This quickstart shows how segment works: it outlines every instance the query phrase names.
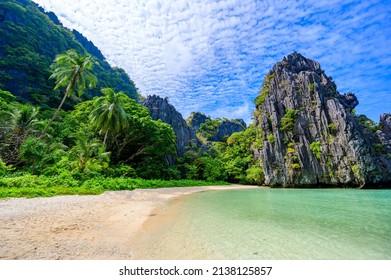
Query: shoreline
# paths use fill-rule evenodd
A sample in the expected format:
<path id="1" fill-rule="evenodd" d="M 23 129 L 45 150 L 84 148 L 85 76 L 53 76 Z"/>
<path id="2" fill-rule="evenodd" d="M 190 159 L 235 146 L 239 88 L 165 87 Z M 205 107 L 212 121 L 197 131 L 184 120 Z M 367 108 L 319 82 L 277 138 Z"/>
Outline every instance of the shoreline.
<path id="1" fill-rule="evenodd" d="M 214 190 L 247 189 L 261 188 L 257 186 L 229 185 L 231 186 L 224 186 L 186 187 L 154 189 L 138 189 L 131 191 L 108 191 L 100 195 L 72 196 L 58 196 L 47 198 L 13 198 L 6 200 L 0 200 L 0 237 L 2 241 L 0 245 L 0 259 L 46 259 L 50 260 L 59 259 L 68 260 L 73 259 L 90 260 L 133 259 L 135 255 L 133 243 L 135 238 L 145 222 L 153 215 L 153 211 L 174 198 L 181 196 L 198 192 Z"/>

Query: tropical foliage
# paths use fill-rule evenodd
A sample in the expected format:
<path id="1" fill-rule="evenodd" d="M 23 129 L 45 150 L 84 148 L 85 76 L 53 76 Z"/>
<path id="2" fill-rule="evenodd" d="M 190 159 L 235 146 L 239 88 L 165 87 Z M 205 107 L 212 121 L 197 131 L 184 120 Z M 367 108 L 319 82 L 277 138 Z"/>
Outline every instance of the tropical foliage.
<path id="1" fill-rule="evenodd" d="M 57 55 L 51 67 L 53 70 L 53 74 L 48 78 L 56 79 L 56 83 L 55 90 L 61 87 L 66 87 L 65 92 L 60 104 L 50 120 L 43 134 L 43 137 L 57 116 L 67 97 L 71 97 L 76 91 L 80 97 L 87 88 L 91 89 L 95 87 L 97 83 L 97 79 L 91 72 L 93 65 L 93 60 L 89 54 L 82 56 L 78 54 L 75 50 L 68 50 L 66 53 Z"/>
<path id="2" fill-rule="evenodd" d="M 68 50 L 73 49 L 82 56 L 87 55 L 87 50 L 92 52 L 92 56 L 96 63 L 91 73 L 99 79 L 99 86 L 81 97 L 83 101 L 100 94 L 100 89 L 105 87 L 112 88 L 116 91 L 121 91 L 132 98 L 137 99 L 137 91 L 135 86 L 123 69 L 117 68 L 112 68 L 102 56 L 98 55 L 97 48 L 82 36 L 77 36 L 61 24 L 53 13 L 46 14 L 33 2 L 29 0 L 1 0 L 0 5 L 0 32 L 1 36 L 0 49 L 1 58 L 0 63 L 0 88 L 13 93 L 19 101 L 28 102 L 34 105 L 39 105 L 42 109 L 57 108 L 63 95 L 62 91 L 53 89 L 55 84 L 53 79 L 48 79 L 52 72 L 50 67 L 55 56 Z M 64 105 L 66 109 L 72 108 L 74 104 L 73 99 L 68 99 Z"/>
<path id="3" fill-rule="evenodd" d="M 174 131 L 168 124 L 152 119 L 148 110 L 137 102 L 142 98 L 123 69 L 111 68 L 97 48 L 80 34 L 64 28 L 54 14 L 46 14 L 34 3 L 28 0 L 4 0 L 0 4 L 1 29 L 0 60 L 0 197 L 21 196 L 29 197 L 65 194 L 94 194 L 109 190 L 224 184 L 223 180 L 245 183 L 262 183 L 262 172 L 260 162 L 253 162 L 251 142 L 255 133 L 252 127 L 219 142 L 210 142 L 224 119 L 209 120 L 199 129 L 199 135 L 207 144 L 205 149 L 190 148 L 182 157 L 178 158 Z"/>
<path id="4" fill-rule="evenodd" d="M 173 165 L 173 160 L 177 154 L 174 130 L 169 125 L 152 119 L 147 109 L 123 93 L 110 88 L 101 89 L 102 96 L 90 100 L 79 102 L 74 109 L 64 111 L 61 104 L 54 113 L 52 109 L 41 109 L 28 104 L 22 104 L 17 101 L 14 95 L 7 91 L 0 90 L 0 105 L 2 109 L 0 119 L 0 178 L 0 196 L 37 196 L 42 195 L 99 193 L 106 189 L 130 189 L 138 187 L 178 186 L 187 184 L 200 185 L 199 181 L 174 181 L 183 179 L 206 180 L 210 182 L 225 179 L 223 165 L 220 159 L 209 155 L 197 154 L 198 160 L 188 162 L 184 165 Z M 65 88 L 63 101 L 71 95 L 84 92 L 87 87 L 95 85 L 96 81 L 91 72 L 93 64 L 90 55 L 80 55 L 73 49 L 55 57 L 51 77 L 57 80 L 54 89 Z M 171 183 L 160 181 L 142 181 L 151 179 L 164 180 L 175 180 Z M 191 169 L 197 168 L 196 175 Z"/>
<path id="5" fill-rule="evenodd" d="M 90 120 L 93 126 L 99 130 L 99 134 L 104 136 L 103 144 L 106 144 L 107 136 L 110 130 L 114 135 L 114 136 L 124 129 L 128 127 L 129 121 L 129 117 L 123 108 L 123 105 L 126 101 L 126 96 L 122 92 L 116 93 L 110 88 L 106 88 L 102 90 L 103 96 L 95 100 L 94 105 L 95 109 L 91 112 L 90 116 Z"/>

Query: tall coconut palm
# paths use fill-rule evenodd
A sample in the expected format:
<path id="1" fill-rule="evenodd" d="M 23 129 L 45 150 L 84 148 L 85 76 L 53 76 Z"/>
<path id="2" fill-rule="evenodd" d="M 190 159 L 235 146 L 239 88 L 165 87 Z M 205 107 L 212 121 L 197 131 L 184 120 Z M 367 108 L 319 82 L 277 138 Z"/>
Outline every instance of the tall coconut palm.
<path id="1" fill-rule="evenodd" d="M 129 99 L 125 94 L 121 92 L 115 93 L 113 89 L 109 88 L 105 88 L 101 90 L 103 96 L 97 98 L 94 104 L 95 109 L 91 113 L 89 117 L 91 122 L 93 126 L 99 130 L 99 134 L 104 136 L 103 144 L 106 144 L 107 137 L 109 132 L 116 133 L 120 132 L 123 129 L 127 128 L 129 124 L 129 117 L 123 108 L 123 104 Z"/>
<path id="2" fill-rule="evenodd" d="M 65 87 L 65 93 L 59 106 L 53 115 L 41 137 L 45 137 L 47 131 L 57 116 L 67 97 L 71 97 L 76 92 L 80 97 L 87 87 L 91 89 L 97 85 L 97 78 L 90 72 L 94 64 L 92 57 L 89 54 L 85 55 L 80 55 L 74 50 L 69 50 L 64 53 L 57 55 L 51 67 L 53 72 L 49 79 L 56 79 L 56 85 L 54 89 L 57 89 L 61 87 Z"/>

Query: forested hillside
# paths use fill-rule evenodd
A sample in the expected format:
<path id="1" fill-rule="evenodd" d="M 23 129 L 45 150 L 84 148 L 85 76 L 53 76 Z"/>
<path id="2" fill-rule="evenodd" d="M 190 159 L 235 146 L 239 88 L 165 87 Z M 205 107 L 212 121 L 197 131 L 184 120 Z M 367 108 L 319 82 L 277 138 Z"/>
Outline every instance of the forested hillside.
<path id="1" fill-rule="evenodd" d="M 51 73 L 50 66 L 55 56 L 69 49 L 74 49 L 79 53 L 84 54 L 88 52 L 92 54 L 96 62 L 93 73 L 99 79 L 99 86 L 85 94 L 84 99 L 99 94 L 99 88 L 109 87 L 124 93 L 133 99 L 137 99 L 137 92 L 134 84 L 124 70 L 117 68 L 112 68 L 92 44 L 77 32 L 73 33 L 62 26 L 54 14 L 50 12 L 50 17 L 39 9 L 37 5 L 29 0 L 1 0 L 0 6 L 0 88 L 12 92 L 18 100 L 24 103 L 28 102 L 43 108 L 57 107 L 62 94 L 59 90 L 53 91 L 55 81 L 47 79 Z"/>

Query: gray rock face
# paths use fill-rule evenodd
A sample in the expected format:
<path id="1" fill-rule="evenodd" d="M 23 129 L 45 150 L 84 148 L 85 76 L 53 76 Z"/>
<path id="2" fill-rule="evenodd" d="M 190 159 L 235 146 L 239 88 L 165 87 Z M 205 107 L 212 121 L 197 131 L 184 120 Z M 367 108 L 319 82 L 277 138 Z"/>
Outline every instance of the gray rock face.
<path id="1" fill-rule="evenodd" d="M 243 131 L 246 127 L 246 123 L 241 119 L 234 119 L 230 120 L 226 119 L 217 119 L 213 120 L 208 116 L 202 113 L 197 112 L 193 112 L 186 121 L 192 129 L 196 132 L 198 132 L 202 124 L 203 124 L 209 121 L 217 122 L 215 126 L 212 131 L 208 131 L 213 135 L 210 138 L 208 135 L 208 140 L 213 141 L 224 141 L 224 139 L 232 135 L 233 133 Z"/>
<path id="2" fill-rule="evenodd" d="M 294 187 L 303 186 L 313 187 L 326 186 L 376 187 L 385 186 L 391 182 L 391 162 L 388 157 L 379 153 L 375 147 L 375 137 L 358 123 L 352 113 L 352 109 L 358 104 L 357 98 L 351 93 L 344 95 L 339 94 L 331 77 L 325 75 L 318 62 L 310 60 L 295 52 L 274 66 L 265 79 L 262 90 L 256 100 L 257 108 L 256 112 L 255 127 L 258 137 L 254 150 L 254 156 L 261 161 L 264 171 L 266 185 Z M 384 134 L 389 133 L 389 116 L 384 118 Z"/>
<path id="3" fill-rule="evenodd" d="M 206 116 L 206 115 L 199 112 L 193 112 L 189 118 L 187 120 L 188 125 L 194 129 L 194 131 L 198 131 L 201 125 L 207 121 L 208 120 L 210 120 L 210 118 Z"/>
<path id="4" fill-rule="evenodd" d="M 382 114 L 380 117 L 380 124 L 382 132 L 390 139 L 391 139 L 391 113 L 385 113 L 387 114 Z"/>
<path id="5" fill-rule="evenodd" d="M 183 155 L 186 151 L 186 147 L 198 147 L 201 145 L 193 130 L 189 127 L 185 121 L 180 113 L 175 109 L 173 105 L 169 104 L 168 99 L 154 95 L 152 96 L 148 96 L 143 105 L 149 109 L 151 116 L 154 120 L 159 120 L 159 119 L 168 124 L 172 127 L 176 135 L 176 144 L 179 156 Z"/>
<path id="6" fill-rule="evenodd" d="M 390 154 L 391 154 L 391 113 L 386 113 L 388 114 L 382 114 L 380 117 L 380 130 L 377 131 L 376 134 L 380 143 L 384 146 L 385 152 L 385 153 Z"/>
<path id="7" fill-rule="evenodd" d="M 230 136 L 234 133 L 236 132 L 240 132 L 246 129 L 246 123 L 241 119 L 236 119 L 232 120 L 223 120 L 219 126 L 218 125 L 217 131 L 212 140 L 215 141 L 222 141 L 226 138 Z"/>
<path id="8" fill-rule="evenodd" d="M 356 96 L 352 93 L 347 93 L 342 96 L 341 102 L 344 103 L 345 107 L 349 108 L 350 109 L 350 113 L 359 103 L 359 102 Z"/>

